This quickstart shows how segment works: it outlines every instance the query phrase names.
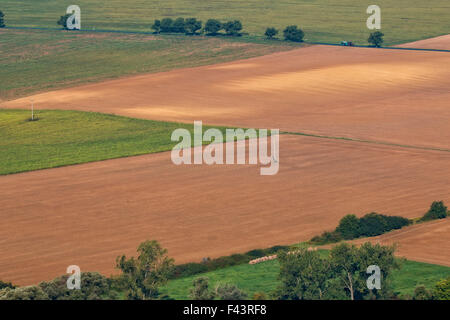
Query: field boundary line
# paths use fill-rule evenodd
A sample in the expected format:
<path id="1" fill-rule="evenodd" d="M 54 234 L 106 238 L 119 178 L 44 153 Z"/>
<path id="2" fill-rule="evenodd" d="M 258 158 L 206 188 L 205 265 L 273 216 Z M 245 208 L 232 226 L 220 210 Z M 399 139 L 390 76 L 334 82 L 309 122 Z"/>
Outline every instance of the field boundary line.
<path id="1" fill-rule="evenodd" d="M 376 47 L 365 45 L 354 45 L 350 47 L 376 49 L 399 50 L 414 51 L 437 52 L 441 52 L 450 53 L 450 50 L 442 49 L 420 48 L 396 47 L 389 46 L 385 47 Z M 96 33 L 114 33 L 131 34 L 152 35 L 156 36 L 160 35 L 153 32 L 141 31 L 120 30 L 98 29 L 83 29 L 79 30 L 75 30 L 75 32 L 83 32 L 87 33 L 91 32 Z M 55 31 L 67 31 L 60 28 L 38 27 L 29 27 L 11 26 L 7 26 L 3 29 L 20 30 L 32 30 Z M 334 43 L 320 42 L 316 42 L 304 41 L 302 42 L 298 42 L 298 44 L 307 44 L 316 45 L 333 46 L 344 47 L 343 45 Z M 185 36 L 184 34 L 178 33 L 168 33 L 165 35 L 172 35 Z M 218 37 L 220 38 L 229 39 L 228 37 Z M 74 30 L 70 30 L 70 32 L 74 32 Z M 292 44 L 297 42 L 289 42 Z M 262 36 L 261 39 L 265 39 Z M 283 40 L 280 41 L 283 42 Z"/>
<path id="2" fill-rule="evenodd" d="M 326 135 L 312 134 L 300 132 L 280 131 L 280 134 L 289 135 L 294 135 L 310 137 L 325 139 L 334 140 L 342 140 L 346 141 L 373 144 L 390 146 L 404 148 L 421 150 L 432 151 L 437 151 L 450 153 L 450 149 L 434 147 L 419 146 L 402 144 L 396 143 L 384 142 L 386 141 L 369 140 L 356 138 L 342 137 L 328 136 Z"/>

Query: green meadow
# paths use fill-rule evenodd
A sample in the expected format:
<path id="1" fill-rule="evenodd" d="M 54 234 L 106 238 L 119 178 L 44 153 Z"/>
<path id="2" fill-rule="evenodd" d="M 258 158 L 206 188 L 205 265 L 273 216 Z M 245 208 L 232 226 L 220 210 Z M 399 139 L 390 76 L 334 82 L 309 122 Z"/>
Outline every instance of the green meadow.
<path id="1" fill-rule="evenodd" d="M 182 124 L 129 118 L 112 115 L 88 112 L 68 111 L 55 111 L 45 110 L 37 112 L 38 121 L 28 121 L 31 116 L 30 111 L 20 110 L 0 110 L 0 175 L 83 163 L 108 159 L 152 153 L 171 150 L 178 142 L 171 142 L 171 132 L 178 128 L 184 128 L 193 132 L 193 124 Z"/>
<path id="2" fill-rule="evenodd" d="M 250 300 L 255 293 L 264 293 L 269 297 L 272 292 L 276 289 L 279 283 L 278 277 L 279 273 L 279 264 L 277 260 L 273 260 L 253 265 L 246 264 L 226 268 L 194 276 L 172 280 L 161 290 L 166 294 L 175 299 L 189 299 L 190 290 L 194 279 L 204 275 L 210 279 L 210 287 L 213 288 L 219 284 L 228 283 L 235 284 L 249 295 Z M 392 285 L 395 292 L 402 295 L 412 295 L 416 286 L 423 285 L 429 289 L 433 287 L 435 283 L 442 279 L 450 276 L 450 268 L 445 266 L 435 265 L 406 260 L 402 264 L 401 269 L 393 272 L 392 279 Z"/>
<path id="3" fill-rule="evenodd" d="M 245 31 L 252 35 L 262 36 L 266 27 L 273 26 L 281 29 L 288 25 L 294 24 L 300 26 L 306 33 L 306 39 L 310 41 L 337 42 L 344 40 L 352 40 L 359 44 L 366 44 L 369 31 L 366 27 L 366 10 L 369 5 L 376 4 L 380 6 L 382 14 L 382 30 L 385 34 L 386 44 L 396 44 L 450 33 L 450 2 L 446 0 L 379 0 L 375 2 L 367 0 L 263 0 L 210 0 L 206 1 L 190 0 L 100 0 L 96 1 L 80 0 L 46 0 L 42 1 L 26 0 L 1 0 L 0 9 L 4 11 L 7 25 L 34 27 L 57 27 L 56 22 L 70 4 L 78 4 L 81 9 L 82 29 L 100 29 L 150 31 L 152 20 L 167 17 L 197 17 L 204 21 L 210 18 L 215 18 L 223 20 L 240 19 L 243 23 Z"/>

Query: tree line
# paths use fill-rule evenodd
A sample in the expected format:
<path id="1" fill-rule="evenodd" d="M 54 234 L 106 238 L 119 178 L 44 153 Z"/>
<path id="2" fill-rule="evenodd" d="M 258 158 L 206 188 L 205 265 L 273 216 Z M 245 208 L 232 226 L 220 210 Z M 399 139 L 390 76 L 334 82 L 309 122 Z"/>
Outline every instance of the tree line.
<path id="1" fill-rule="evenodd" d="M 280 267 L 279 279 L 280 283 L 276 290 L 268 295 L 261 292 L 254 294 L 252 298 L 243 290 L 231 283 L 219 284 L 212 288 L 207 277 L 201 276 L 193 280 L 189 298 L 196 300 L 206 300 L 219 299 L 228 300 L 257 299 L 302 300 L 317 299 L 330 300 L 383 299 L 429 299 L 446 300 L 450 299 L 450 278 L 441 280 L 430 290 L 422 286 L 417 287 L 413 296 L 398 297 L 391 289 L 392 272 L 401 267 L 401 260 L 394 257 L 395 247 L 366 243 L 359 247 L 344 243 L 335 246 L 327 253 L 304 247 L 293 250 L 283 249 L 277 254 Z M 10 283 L 0 282 L 0 300 L 89 300 L 112 299 L 149 300 L 164 300 L 171 299 L 170 295 L 160 290 L 170 280 L 174 267 L 174 260 L 167 255 L 167 251 L 156 241 L 145 241 L 139 245 L 136 257 L 117 256 L 116 267 L 122 273 L 108 278 L 98 273 L 86 272 L 81 274 L 81 290 L 68 290 L 67 285 L 68 275 L 61 276 L 51 281 L 43 282 L 35 286 L 17 287 Z M 381 288 L 375 289 L 368 286 L 368 268 L 371 264 L 379 267 Z"/>

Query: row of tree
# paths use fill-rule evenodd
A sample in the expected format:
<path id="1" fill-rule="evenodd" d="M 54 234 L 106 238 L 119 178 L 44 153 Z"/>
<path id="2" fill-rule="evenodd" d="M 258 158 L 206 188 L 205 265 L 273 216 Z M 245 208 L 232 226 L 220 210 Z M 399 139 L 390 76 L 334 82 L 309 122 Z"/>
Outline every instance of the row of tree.
<path id="1" fill-rule="evenodd" d="M 326 299 L 330 300 L 355 299 L 388 299 L 397 298 L 391 289 L 392 271 L 399 268 L 402 262 L 394 257 L 395 247 L 366 243 L 359 247 L 344 243 L 334 246 L 328 254 L 304 247 L 293 251 L 283 250 L 277 254 L 280 265 L 279 286 L 269 297 L 274 299 L 291 300 Z M 170 299 L 170 296 L 161 293 L 161 287 L 167 283 L 174 268 L 174 262 L 167 254 L 167 250 L 163 248 L 155 241 L 146 241 L 137 248 L 138 257 L 119 256 L 116 260 L 116 267 L 121 270 L 121 274 L 107 278 L 97 273 L 81 273 L 81 290 L 67 290 L 68 274 L 48 282 L 43 282 L 36 286 L 16 287 L 9 283 L 0 282 L 0 300 L 78 300 L 117 299 L 123 292 L 127 299 L 143 300 L 158 299 Z M 193 281 L 190 297 L 196 300 L 222 299 L 227 300 L 239 300 L 248 298 L 248 294 L 233 284 L 227 283 L 217 285 L 215 288 L 211 288 L 207 277 L 199 277 Z M 412 299 L 450 299 L 450 277 L 437 283 L 431 291 L 421 286 L 417 288 Z M 368 266 L 378 266 L 380 271 L 380 288 L 369 287 Z M 267 299 L 266 293 L 256 293 L 252 299 Z"/>
<path id="2" fill-rule="evenodd" d="M 226 35 L 233 36 L 241 36 L 242 24 L 239 20 L 228 21 L 223 23 L 221 21 L 214 19 L 208 19 L 203 29 L 202 26 L 202 21 L 192 18 L 185 19 L 180 17 L 174 20 L 170 18 L 165 18 L 161 20 L 155 20 L 151 28 L 156 33 L 184 33 L 190 35 L 192 35 L 204 33 L 208 35 L 215 35 L 219 34 L 221 30 L 224 30 Z"/>

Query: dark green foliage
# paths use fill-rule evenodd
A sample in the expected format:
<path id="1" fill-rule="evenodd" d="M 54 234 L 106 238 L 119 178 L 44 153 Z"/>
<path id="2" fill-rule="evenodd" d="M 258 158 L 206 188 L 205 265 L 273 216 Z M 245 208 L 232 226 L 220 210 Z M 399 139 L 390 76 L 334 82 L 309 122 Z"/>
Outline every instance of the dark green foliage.
<path id="1" fill-rule="evenodd" d="M 4 282 L 0 280 L 0 290 L 5 288 L 9 288 L 12 289 L 16 288 L 12 283 L 8 282 Z"/>
<path id="2" fill-rule="evenodd" d="M 376 47 L 381 47 L 382 43 L 384 42 L 383 38 L 384 34 L 382 32 L 378 31 L 371 33 L 368 39 L 368 43 Z"/>
<path id="3" fill-rule="evenodd" d="M 159 33 L 161 32 L 161 21 L 157 19 L 155 19 L 153 25 L 151 27 L 154 31 L 154 32 L 158 34 Z"/>
<path id="4" fill-rule="evenodd" d="M 67 287 L 67 281 L 70 275 L 64 275 L 48 282 L 43 282 L 38 285 L 43 290 L 50 300 L 92 300 L 111 299 L 115 298 L 115 294 L 110 291 L 109 283 L 107 278 L 98 273 L 86 272 L 81 274 L 81 281 L 80 290 L 69 290 Z"/>
<path id="5" fill-rule="evenodd" d="M 433 298 L 433 296 L 432 292 L 425 288 L 427 287 L 424 286 L 419 286 L 415 288 L 414 294 L 412 298 L 414 300 L 432 300 Z"/>
<path id="6" fill-rule="evenodd" d="M 248 263 L 251 260 L 270 255 L 276 254 L 281 251 L 289 249 L 289 246 L 274 246 L 267 249 L 258 249 L 252 250 L 244 254 L 236 254 L 229 256 L 225 256 L 213 259 L 206 258 L 203 262 L 199 263 L 190 263 L 178 265 L 175 266 L 170 276 L 171 279 L 187 277 L 190 276 L 224 268 Z"/>
<path id="7" fill-rule="evenodd" d="M 443 201 L 434 201 L 431 206 L 429 210 L 420 220 L 421 221 L 428 221 L 438 219 L 442 219 L 447 217 L 447 207 L 445 206 Z"/>
<path id="8" fill-rule="evenodd" d="M 246 299 L 248 295 L 243 291 L 233 284 L 222 284 L 224 285 L 219 285 L 216 289 L 215 295 L 221 300 L 242 300 Z"/>
<path id="9" fill-rule="evenodd" d="M 167 258 L 167 250 L 162 248 L 157 241 L 147 241 L 140 244 L 137 251 L 139 255 L 136 259 L 132 257 L 128 260 L 125 255 L 117 257 L 116 262 L 116 267 L 122 271 L 122 280 L 126 287 L 127 291 L 127 298 L 133 300 L 139 300 L 156 299 L 160 298 L 159 287 L 165 284 L 172 272 L 173 264 L 173 259 Z"/>
<path id="10" fill-rule="evenodd" d="M 214 292 L 209 288 L 209 279 L 206 277 L 202 277 L 195 279 L 193 282 L 193 287 L 190 292 L 190 298 L 193 300 L 213 300 L 215 296 Z"/>
<path id="11" fill-rule="evenodd" d="M 337 228 L 336 227 L 336 232 L 340 233 L 345 240 L 353 239 L 359 237 L 361 233 L 360 232 L 360 226 L 359 219 L 354 215 L 347 215 L 341 219 Z"/>
<path id="12" fill-rule="evenodd" d="M 397 216 L 390 216 L 374 213 L 370 213 L 358 219 L 355 215 L 347 215 L 342 218 L 337 228 L 332 232 L 324 232 L 322 235 L 313 237 L 310 242 L 317 244 L 323 244 L 337 242 L 343 240 L 349 240 L 361 237 L 370 237 L 380 235 L 389 231 L 401 228 L 410 224 L 410 220 L 409 219 Z"/>
<path id="13" fill-rule="evenodd" d="M 234 36 L 239 36 L 241 35 L 240 32 L 242 29 L 242 24 L 239 20 L 235 20 L 233 21 L 229 21 L 225 23 L 224 23 L 223 27 L 226 32 L 227 35 Z"/>
<path id="14" fill-rule="evenodd" d="M 283 32 L 285 40 L 297 42 L 302 42 L 304 37 L 304 32 L 296 26 L 294 25 L 284 28 L 286 29 Z"/>
<path id="15" fill-rule="evenodd" d="M 48 300 L 48 297 L 42 289 L 38 286 L 28 286 L 26 287 L 21 287 L 13 289 L 9 287 L 4 289 L 0 290 L 0 300 Z"/>
<path id="16" fill-rule="evenodd" d="M 264 35 L 268 38 L 271 39 L 275 37 L 278 33 L 279 32 L 276 28 L 272 27 L 268 27 L 266 30 Z"/>
<path id="17" fill-rule="evenodd" d="M 332 248 L 330 255 L 330 261 L 334 279 L 338 288 L 343 288 L 347 296 L 350 300 L 361 299 L 389 298 L 393 296 L 391 289 L 390 275 L 394 269 L 399 269 L 400 265 L 394 256 L 395 246 L 389 246 L 373 245 L 367 241 L 359 249 L 356 246 L 343 243 Z M 381 290 L 368 290 L 366 281 L 368 277 L 367 268 L 371 265 L 375 265 L 379 267 L 381 271 Z"/>
<path id="18" fill-rule="evenodd" d="M 174 21 L 170 18 L 165 18 L 161 20 L 160 27 L 160 32 L 169 33 L 167 32 L 172 32 L 173 28 Z"/>
<path id="19" fill-rule="evenodd" d="M 58 19 L 57 24 L 62 26 L 63 29 L 68 30 L 67 27 L 67 19 L 72 15 L 70 14 L 66 14 L 62 16 L 61 16 L 59 20 Z"/>
<path id="20" fill-rule="evenodd" d="M 187 18 L 185 22 L 185 33 L 191 35 L 196 34 L 198 30 L 201 30 L 202 26 L 202 22 L 198 20 L 195 18 Z"/>
<path id="21" fill-rule="evenodd" d="M 4 14 L 0 9 L 0 28 L 1 28 L 5 27 L 4 18 Z"/>
<path id="22" fill-rule="evenodd" d="M 185 31 L 185 22 L 184 18 L 180 18 L 182 17 L 178 18 L 173 22 L 173 23 L 171 31 L 177 33 L 184 33 Z"/>
<path id="23" fill-rule="evenodd" d="M 436 283 L 436 284 L 433 290 L 433 298 L 437 300 L 444 300 L 449 301 L 450 299 L 450 277 L 447 278 L 442 280 Z"/>
<path id="24" fill-rule="evenodd" d="M 343 239 L 342 235 L 339 232 L 335 231 L 331 232 L 325 231 L 322 235 L 313 237 L 310 241 L 315 244 L 320 245 L 342 241 Z"/>
<path id="25" fill-rule="evenodd" d="M 223 27 L 221 22 L 215 19 L 209 19 L 206 23 L 204 29 L 205 33 L 209 35 L 217 35 L 217 34 Z"/>
<path id="26" fill-rule="evenodd" d="M 284 300 L 309 300 L 326 299 L 328 290 L 331 284 L 329 280 L 332 278 L 332 271 L 330 263 L 328 259 L 323 259 L 317 251 L 313 251 L 303 248 L 297 251 L 289 253 L 285 252 L 279 254 L 278 259 L 280 263 L 280 276 L 281 284 L 274 295 L 279 299 Z"/>

